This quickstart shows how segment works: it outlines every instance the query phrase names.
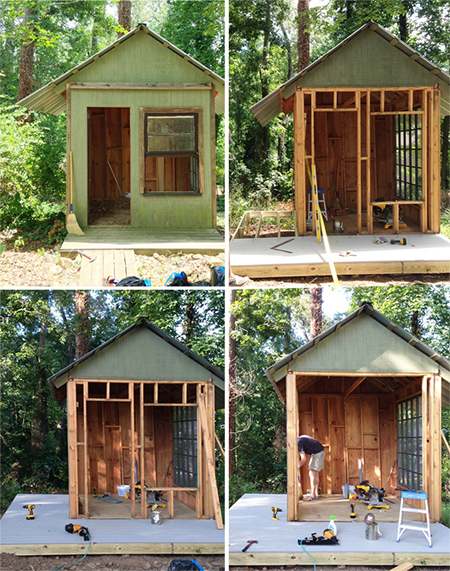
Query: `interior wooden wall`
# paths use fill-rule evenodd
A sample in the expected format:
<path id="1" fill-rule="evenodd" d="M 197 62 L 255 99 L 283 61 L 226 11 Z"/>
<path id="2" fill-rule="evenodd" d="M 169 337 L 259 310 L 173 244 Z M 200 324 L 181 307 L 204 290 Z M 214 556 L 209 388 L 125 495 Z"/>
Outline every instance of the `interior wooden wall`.
<path id="1" fill-rule="evenodd" d="M 88 133 L 89 141 L 89 183 L 88 190 L 90 199 L 120 198 L 121 195 L 108 164 L 110 163 L 123 195 L 130 192 L 130 108 L 102 108 L 92 107 L 88 109 L 89 119 L 89 129 Z"/>
<path id="2" fill-rule="evenodd" d="M 385 487 L 392 464 L 397 457 L 395 411 L 395 396 L 384 393 L 377 395 L 374 386 L 363 387 L 356 393 L 345 398 L 342 389 L 353 382 L 354 378 L 341 379 L 337 376 L 327 379 L 322 379 L 309 389 L 308 394 L 298 393 L 299 413 L 299 433 L 310 435 L 323 444 L 326 452 L 325 466 L 320 475 L 320 485 L 324 493 L 331 494 L 342 493 L 342 485 L 347 482 L 354 485 L 359 483 L 358 459 L 363 460 L 363 479 L 367 479 L 375 487 Z M 308 461 L 301 469 L 303 488 L 307 482 L 309 488 Z M 390 486 L 391 492 L 396 484 L 395 472 L 391 479 Z M 315 392 L 319 387 L 321 392 Z"/>
<path id="3" fill-rule="evenodd" d="M 145 192 L 190 192 L 190 161 L 189 157 L 146 157 L 145 162 Z"/>
<path id="4" fill-rule="evenodd" d="M 324 190 L 327 208 L 333 208 L 337 191 L 340 208 L 357 209 L 357 114 L 348 112 L 330 111 L 315 113 L 314 128 L 315 159 L 318 187 Z M 392 116 L 371 116 L 371 146 L 370 150 L 371 162 L 371 186 L 373 200 L 381 196 L 386 200 L 393 200 L 395 195 Z M 311 107 L 305 107 L 307 119 L 306 126 L 306 152 L 310 155 L 311 141 Z M 361 141 L 366 141 L 366 107 L 363 102 L 361 106 Z M 364 167 L 361 172 L 362 208 L 366 208 L 366 171 Z M 310 185 L 307 165 L 305 174 L 308 190 Z M 361 147 L 362 155 L 366 154 L 366 145 L 364 142 Z"/>

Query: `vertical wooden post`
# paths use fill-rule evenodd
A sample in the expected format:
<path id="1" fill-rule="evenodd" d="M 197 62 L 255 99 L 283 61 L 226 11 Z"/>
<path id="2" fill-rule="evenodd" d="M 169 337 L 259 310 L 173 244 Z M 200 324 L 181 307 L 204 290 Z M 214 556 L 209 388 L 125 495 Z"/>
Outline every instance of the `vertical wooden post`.
<path id="1" fill-rule="evenodd" d="M 286 401 L 287 423 L 287 521 L 296 521 L 298 513 L 298 472 L 297 423 L 298 415 L 297 398 L 296 377 L 294 372 L 288 372 L 286 378 Z"/>
<path id="2" fill-rule="evenodd" d="M 422 379 L 422 468 L 423 488 L 427 493 L 430 498 L 430 481 L 429 460 L 430 462 L 429 447 L 430 443 L 429 436 L 429 415 L 428 408 L 429 410 L 428 401 L 428 377 L 424 376 Z"/>
<path id="3" fill-rule="evenodd" d="M 70 160 L 69 158 L 72 147 L 71 142 L 71 94 L 70 83 L 67 83 L 66 86 L 66 165 L 70 165 Z M 72 174 L 66 166 L 66 217 L 69 213 L 70 207 L 70 177 Z"/>
<path id="4" fill-rule="evenodd" d="M 431 93 L 432 101 L 430 111 L 430 149 L 431 153 L 430 160 L 431 166 L 430 187 L 430 215 L 428 221 L 428 230 L 433 233 L 439 233 L 440 229 L 440 147 L 440 88 L 434 87 Z M 425 233 L 426 229 L 420 231 Z"/>
<path id="5" fill-rule="evenodd" d="M 423 208 L 425 219 L 423 223 L 427 229 L 428 225 L 428 220 L 429 214 L 428 210 L 429 206 L 428 185 L 428 146 L 429 142 L 428 131 L 428 114 L 429 104 L 428 106 L 429 93 L 428 89 L 424 89 L 422 99 L 422 142 L 422 200 L 424 201 Z"/>
<path id="6" fill-rule="evenodd" d="M 135 484 L 136 480 L 135 459 L 135 432 L 134 428 L 135 424 L 134 388 L 134 383 L 130 383 L 132 384 L 132 390 L 130 406 L 130 451 L 132 467 L 131 468 L 131 500 L 132 504 L 131 509 L 132 518 L 136 518 L 135 507 Z"/>
<path id="7" fill-rule="evenodd" d="M 76 392 L 76 385 L 74 379 L 69 378 L 67 384 L 67 396 L 68 418 L 68 452 L 69 474 L 69 518 L 78 518 L 79 514 L 78 505 L 78 488 L 77 465 L 78 461 L 77 456 L 77 425 Z"/>
<path id="8" fill-rule="evenodd" d="M 359 90 L 355 90 L 355 103 L 357 111 L 357 230 L 358 234 L 362 234 L 362 199 L 361 176 L 361 93 Z"/>
<path id="9" fill-rule="evenodd" d="M 202 430 L 200 412 L 198 406 L 201 390 L 201 384 L 197 383 L 197 425 L 197 466 L 198 472 L 197 483 L 196 506 L 196 514 L 197 518 L 202 518 L 204 515 L 204 505 L 203 466 L 203 457 L 202 436 L 201 438 Z"/>
<path id="10" fill-rule="evenodd" d="M 441 509 L 441 411 L 441 377 L 437 375 L 433 375 L 429 381 L 430 392 L 429 397 L 429 438 L 430 456 L 429 460 L 430 470 L 430 491 L 428 495 L 430 514 L 430 521 L 439 522 L 442 516 Z"/>
<path id="11" fill-rule="evenodd" d="M 140 429 L 140 439 L 139 443 L 140 447 L 140 473 L 141 495 L 141 517 L 145 519 L 147 518 L 147 497 L 146 492 L 144 487 L 145 479 L 145 470 L 144 447 L 144 383 L 140 382 L 140 405 L 139 409 Z"/>
<path id="12" fill-rule="evenodd" d="M 305 199 L 306 195 L 305 188 L 305 130 L 304 107 L 304 95 L 301 89 L 297 88 L 295 93 L 294 108 L 294 168 L 295 202 L 296 221 L 298 236 L 306 235 L 306 204 Z"/>
<path id="13" fill-rule="evenodd" d="M 168 493 L 169 498 L 168 503 L 168 515 L 169 519 L 173 519 L 174 517 L 174 491 L 172 490 L 171 489 Z"/>
<path id="14" fill-rule="evenodd" d="M 366 96 L 366 153 L 367 157 L 366 172 L 366 195 L 367 227 L 368 234 L 373 234 L 373 213 L 371 193 L 371 122 L 370 107 L 371 91 L 367 89 Z"/>
<path id="15" fill-rule="evenodd" d="M 211 127 L 210 125 L 211 133 L 211 166 L 212 170 L 211 175 L 212 197 L 212 209 L 213 221 L 212 219 L 213 228 L 217 228 L 217 200 L 216 177 L 216 155 L 215 132 L 215 90 L 214 85 L 215 84 L 211 83 L 211 112 L 210 119 Z"/>
<path id="16" fill-rule="evenodd" d="M 89 491 L 89 466 L 87 446 L 87 397 L 88 381 L 84 381 L 83 384 L 83 438 L 84 448 L 83 452 L 84 456 L 84 484 L 85 506 L 85 517 L 89 517 L 88 499 Z"/>

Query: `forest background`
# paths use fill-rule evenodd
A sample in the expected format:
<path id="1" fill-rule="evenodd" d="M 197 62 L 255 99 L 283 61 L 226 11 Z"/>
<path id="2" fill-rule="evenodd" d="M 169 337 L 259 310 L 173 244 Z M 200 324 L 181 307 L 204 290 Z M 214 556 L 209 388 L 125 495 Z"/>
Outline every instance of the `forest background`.
<path id="1" fill-rule="evenodd" d="M 231 292 L 229 366 L 229 434 L 229 497 L 231 506 L 245 493 L 287 493 L 286 456 L 286 411 L 265 374 L 265 370 L 356 309 L 364 302 L 370 302 L 372 306 L 447 359 L 450 359 L 450 286 L 415 285 L 407 287 L 392 286 L 344 288 L 350 306 L 345 313 L 323 314 L 321 288 L 248 290 Z M 450 459 L 443 445 L 442 483 L 443 521 L 450 528 Z M 450 406 L 442 409 L 442 426 L 446 439 L 450 440 Z"/>
<path id="2" fill-rule="evenodd" d="M 2 135 L 0 149 L 0 198 L 1 234 L 10 241 L 15 248 L 45 249 L 62 242 L 65 236 L 66 158 L 66 113 L 57 116 L 27 111 L 15 103 L 93 55 L 142 22 L 154 31 L 219 75 L 225 78 L 224 24 L 225 0 L 204 0 L 197 2 L 168 0 L 1 0 L 0 5 L 0 131 Z M 224 119 L 216 118 L 216 144 L 217 185 L 223 187 L 225 172 Z M 223 201 L 218 201 L 218 210 L 224 210 Z"/>
<path id="3" fill-rule="evenodd" d="M 450 65 L 450 0 L 230 0 L 229 28 L 230 130 L 230 227 L 235 228 L 246 210 L 291 210 L 293 193 L 293 115 L 280 115 L 265 127 L 260 126 L 249 108 L 338 44 L 368 21 L 373 19 L 448 73 Z M 450 237 L 450 182 L 449 131 L 450 117 L 445 117 L 441 125 L 441 232 Z"/>

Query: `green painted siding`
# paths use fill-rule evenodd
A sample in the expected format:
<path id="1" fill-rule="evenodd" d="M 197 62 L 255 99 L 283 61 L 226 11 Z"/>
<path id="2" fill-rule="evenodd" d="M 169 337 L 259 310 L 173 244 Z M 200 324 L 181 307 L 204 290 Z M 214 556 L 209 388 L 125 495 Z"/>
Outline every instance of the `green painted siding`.
<path id="1" fill-rule="evenodd" d="M 224 391 L 224 382 L 161 338 L 142 326 L 135 328 L 83 362 L 70 371 L 69 375 L 74 378 L 85 379 L 103 379 L 188 381 L 208 381 L 212 378 L 216 386 Z M 53 381 L 56 387 L 62 386 L 68 378 L 64 375 Z"/>
<path id="2" fill-rule="evenodd" d="M 416 63 L 406 55 L 391 45 L 372 30 L 367 29 L 348 42 L 300 79 L 296 84 L 302 87 L 312 87 L 316 88 L 325 87 L 393 87 L 434 86 L 436 82 L 436 77 L 424 68 Z M 294 85 L 284 91 L 285 98 L 295 91 Z"/>
<path id="3" fill-rule="evenodd" d="M 73 202 L 77 220 L 81 227 L 87 227 L 88 198 L 88 154 L 87 107 L 130 107 L 131 165 L 131 227 L 155 229 L 204 229 L 213 228 L 213 210 L 211 132 L 210 118 L 211 112 L 211 90 L 174 90 L 170 91 L 136 90 L 91 90 L 72 89 L 71 94 L 71 147 L 73 154 Z M 156 196 L 139 194 L 140 177 L 139 110 L 146 107 L 168 108 L 173 107 L 195 107 L 203 109 L 203 132 L 204 186 L 202 195 L 180 196 L 175 193 Z M 207 83 L 209 77 L 142 31 L 73 76 L 74 82 L 194 83 Z"/>
<path id="4" fill-rule="evenodd" d="M 439 366 L 429 358 L 388 330 L 382 325 L 367 315 L 363 313 L 350 322 L 289 363 L 289 367 L 292 371 L 305 372 L 311 371 L 320 372 L 379 373 L 429 374 L 439 373 Z M 274 374 L 274 378 L 277 382 L 286 375 L 285 367 Z"/>

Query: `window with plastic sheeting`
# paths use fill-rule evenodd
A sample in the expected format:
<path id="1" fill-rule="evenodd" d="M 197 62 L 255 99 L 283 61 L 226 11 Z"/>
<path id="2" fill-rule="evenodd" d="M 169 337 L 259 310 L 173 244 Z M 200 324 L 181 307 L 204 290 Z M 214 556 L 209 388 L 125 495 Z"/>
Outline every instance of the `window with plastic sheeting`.
<path id="1" fill-rule="evenodd" d="M 145 164 L 144 169 L 144 193 L 168 192 L 202 193 L 202 187 L 200 176 L 200 163 L 202 159 L 201 128 L 201 110 L 188 110 L 184 111 L 171 109 L 166 112 L 150 112 L 144 109 L 143 131 Z"/>

